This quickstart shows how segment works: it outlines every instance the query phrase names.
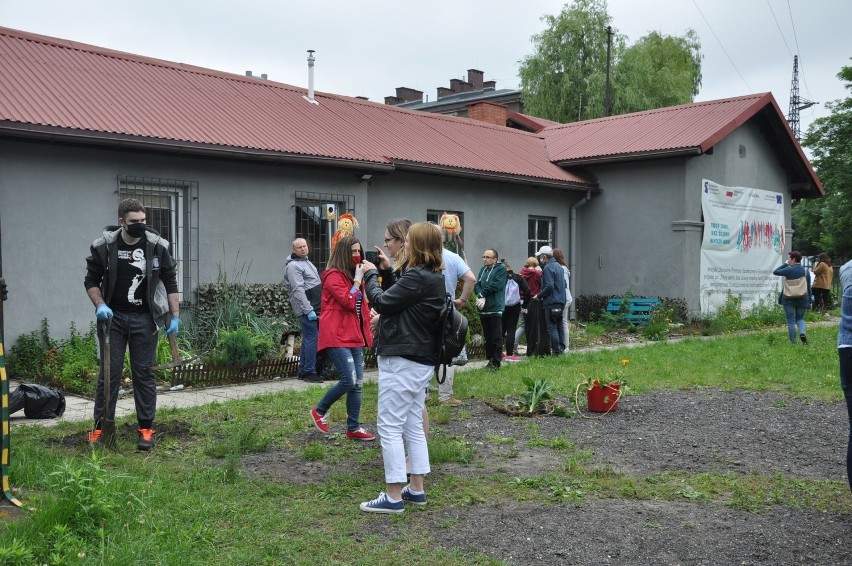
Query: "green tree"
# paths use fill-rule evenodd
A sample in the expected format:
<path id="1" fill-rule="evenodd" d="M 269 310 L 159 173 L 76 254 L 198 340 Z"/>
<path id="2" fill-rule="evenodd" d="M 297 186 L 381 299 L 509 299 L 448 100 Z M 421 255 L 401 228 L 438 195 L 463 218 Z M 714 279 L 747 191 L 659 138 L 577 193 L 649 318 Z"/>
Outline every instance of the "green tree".
<path id="1" fill-rule="evenodd" d="M 547 24 L 545 30 L 531 38 L 536 50 L 520 62 L 519 74 L 525 111 L 533 115 L 565 123 L 604 116 L 607 51 L 607 28 L 613 20 L 608 14 L 606 0 L 575 0 L 570 4 L 566 4 L 558 16 L 546 15 L 541 19 Z M 694 31 L 688 29 L 684 37 L 665 36 L 653 31 L 628 48 L 626 37 L 614 31 L 611 49 L 611 113 L 617 114 L 691 102 L 701 83 L 699 40 Z"/>
<path id="2" fill-rule="evenodd" d="M 825 188 L 825 198 L 802 200 L 793 209 L 793 225 L 795 229 L 795 246 L 810 254 L 824 251 L 834 258 L 852 258 L 852 240 L 849 236 L 852 231 L 852 96 L 848 96 L 844 99 L 826 103 L 826 107 L 831 111 L 830 115 L 816 119 L 809 127 L 802 144 L 812 150 L 812 163 Z M 852 67 L 844 66 L 838 74 L 838 78 L 845 83 L 845 88 L 852 94 Z"/>
<path id="3" fill-rule="evenodd" d="M 613 114 L 621 114 L 687 103 L 693 100 L 701 85 L 701 65 L 700 42 L 695 31 L 690 29 L 681 37 L 662 35 L 657 32 L 651 32 L 633 45 L 625 49 L 618 60 L 613 73 Z"/>

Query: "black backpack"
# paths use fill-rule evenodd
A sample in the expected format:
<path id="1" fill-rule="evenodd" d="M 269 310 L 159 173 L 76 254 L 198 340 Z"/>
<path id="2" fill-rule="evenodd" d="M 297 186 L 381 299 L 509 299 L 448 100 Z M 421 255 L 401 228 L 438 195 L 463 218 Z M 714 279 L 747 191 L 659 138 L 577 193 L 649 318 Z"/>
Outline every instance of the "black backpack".
<path id="1" fill-rule="evenodd" d="M 436 374 L 439 383 L 443 383 L 446 378 L 446 366 L 452 364 L 453 359 L 459 355 L 465 346 L 469 323 L 467 318 L 456 309 L 451 294 L 446 294 L 445 303 L 441 311 L 438 323 L 438 364 L 436 368 Z M 443 378 L 437 373 L 440 365 L 444 366 Z"/>

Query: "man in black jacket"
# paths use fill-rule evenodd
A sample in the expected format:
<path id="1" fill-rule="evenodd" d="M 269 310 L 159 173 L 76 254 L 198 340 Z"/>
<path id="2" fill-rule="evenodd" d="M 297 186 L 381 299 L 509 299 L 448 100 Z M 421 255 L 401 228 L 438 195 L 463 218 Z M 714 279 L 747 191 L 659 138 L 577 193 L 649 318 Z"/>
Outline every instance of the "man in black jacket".
<path id="1" fill-rule="evenodd" d="M 125 199 L 118 206 L 119 226 L 106 226 L 102 236 L 92 243 L 90 256 L 86 258 L 87 270 L 84 282 L 87 293 L 96 310 L 96 317 L 101 321 L 110 320 L 110 400 L 106 408 L 103 399 L 104 377 L 102 371 L 98 378 L 94 411 L 95 427 L 89 434 L 90 446 L 102 445 L 101 419 L 114 417 L 126 350 L 129 346 L 135 405 L 139 427 L 138 450 L 148 450 L 156 444 L 156 432 L 153 425 L 156 411 L 156 379 L 152 368 L 155 364 L 159 325 L 165 327 L 166 334 L 177 334 L 179 327 L 179 299 L 175 268 L 176 264 L 169 251 L 169 243 L 147 225 L 145 207 L 137 199 Z M 103 337 L 99 328 L 99 341 L 103 344 Z"/>

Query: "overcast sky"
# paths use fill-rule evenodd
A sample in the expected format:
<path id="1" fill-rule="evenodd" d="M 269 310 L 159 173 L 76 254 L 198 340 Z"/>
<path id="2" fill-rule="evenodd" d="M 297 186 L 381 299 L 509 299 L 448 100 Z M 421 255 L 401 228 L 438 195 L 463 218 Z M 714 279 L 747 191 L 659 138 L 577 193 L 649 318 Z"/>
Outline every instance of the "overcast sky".
<path id="1" fill-rule="evenodd" d="M 518 62 L 532 52 L 531 36 L 543 30 L 542 14 L 557 14 L 565 3 L 557 0 L 433 0 L 415 3 L 398 0 L 243 0 L 235 3 L 223 0 L 0 0 L 0 25 L 162 59 L 242 74 L 247 70 L 268 74 L 270 80 L 307 87 L 306 49 L 316 49 L 315 90 L 382 101 L 400 85 L 420 89 L 434 101 L 437 86 L 449 86 L 449 78 L 466 78 L 466 69 L 475 68 L 485 72 L 485 80 L 497 80 L 497 88 L 518 88 Z M 847 96 L 836 75 L 852 55 L 852 3 L 848 0 L 609 0 L 608 7 L 615 28 L 634 42 L 651 30 L 678 36 L 690 27 L 701 39 L 703 83 L 697 101 L 771 91 L 785 115 L 788 110 L 794 53 L 800 56 L 800 96 L 822 103 Z M 801 111 L 802 134 L 814 118 L 828 114 L 823 104 Z"/>

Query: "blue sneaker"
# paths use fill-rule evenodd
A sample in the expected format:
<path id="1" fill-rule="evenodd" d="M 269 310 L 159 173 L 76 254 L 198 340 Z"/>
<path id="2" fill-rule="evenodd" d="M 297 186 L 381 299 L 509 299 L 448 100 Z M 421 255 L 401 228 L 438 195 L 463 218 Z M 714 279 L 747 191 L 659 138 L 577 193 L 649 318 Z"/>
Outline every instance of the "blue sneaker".
<path id="1" fill-rule="evenodd" d="M 425 493 L 416 494 L 412 493 L 409 485 L 402 487 L 401 494 L 403 502 L 411 503 L 417 505 L 426 505 L 427 503 L 426 497 Z"/>
<path id="2" fill-rule="evenodd" d="M 398 514 L 404 512 L 404 504 L 402 500 L 395 502 L 391 502 L 385 492 L 381 492 L 377 498 L 371 501 L 363 502 L 360 505 L 360 510 L 365 512 L 389 514 Z"/>

